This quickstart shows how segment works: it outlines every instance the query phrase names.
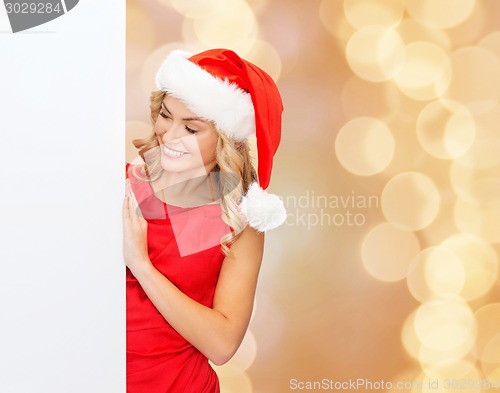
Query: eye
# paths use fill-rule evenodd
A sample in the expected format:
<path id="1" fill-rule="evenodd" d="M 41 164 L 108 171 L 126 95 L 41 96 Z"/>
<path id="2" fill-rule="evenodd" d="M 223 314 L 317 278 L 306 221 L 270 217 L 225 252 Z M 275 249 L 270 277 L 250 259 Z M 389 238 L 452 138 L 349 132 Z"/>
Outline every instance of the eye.
<path id="1" fill-rule="evenodd" d="M 160 110 L 159 115 L 166 119 L 169 119 L 170 117 L 161 111 Z"/>
<path id="2" fill-rule="evenodd" d="M 199 130 L 195 130 L 191 128 L 186 125 L 185 128 L 188 132 L 192 134 L 196 134 L 198 131 Z"/>

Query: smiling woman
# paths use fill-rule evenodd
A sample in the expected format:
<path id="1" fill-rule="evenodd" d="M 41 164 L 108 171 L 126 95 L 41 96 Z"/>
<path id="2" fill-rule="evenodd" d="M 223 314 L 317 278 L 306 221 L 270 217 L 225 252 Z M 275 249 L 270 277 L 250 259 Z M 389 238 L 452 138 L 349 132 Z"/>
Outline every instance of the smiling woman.
<path id="1" fill-rule="evenodd" d="M 162 147 L 161 165 L 164 170 L 164 175 L 172 177 L 180 172 L 192 178 L 210 173 L 216 164 L 216 149 L 218 137 L 214 124 L 195 116 L 182 102 L 175 98 L 167 95 L 164 100 L 155 124 L 155 132 Z"/>
<path id="2" fill-rule="evenodd" d="M 151 119 L 154 125 L 153 132 L 148 138 L 133 141 L 143 161 L 141 165 L 127 165 L 127 194 L 123 202 L 124 258 L 127 268 L 127 393 L 184 392 L 220 392 L 218 379 L 208 360 L 219 366 L 231 358 L 240 345 L 248 326 L 263 252 L 264 238 L 263 232 L 282 224 L 286 217 L 283 205 L 277 196 L 264 192 L 270 181 L 272 159 L 280 140 L 282 104 L 276 85 L 266 73 L 229 50 L 217 49 L 192 56 L 177 50 L 168 55 L 155 77 L 158 89 L 151 96 Z M 256 135 L 258 142 L 259 172 L 255 171 L 250 161 L 247 137 Z"/>

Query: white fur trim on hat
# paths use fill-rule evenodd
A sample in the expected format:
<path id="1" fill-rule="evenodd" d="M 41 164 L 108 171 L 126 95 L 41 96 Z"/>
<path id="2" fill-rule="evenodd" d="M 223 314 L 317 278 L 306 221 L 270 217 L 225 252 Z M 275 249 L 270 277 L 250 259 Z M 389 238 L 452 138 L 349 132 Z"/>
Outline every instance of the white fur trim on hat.
<path id="1" fill-rule="evenodd" d="M 281 225 L 285 222 L 287 215 L 282 201 L 277 195 L 265 192 L 255 181 L 250 186 L 246 194 L 243 198 L 239 206 L 241 212 L 247 219 L 250 226 L 259 231 L 262 232 L 275 228 Z"/>
<path id="2" fill-rule="evenodd" d="M 237 141 L 242 141 L 255 134 L 255 117 L 253 104 L 249 93 L 245 92 L 236 85 L 220 79 L 213 76 L 202 68 L 187 59 L 192 55 L 184 51 L 177 50 L 170 53 L 159 68 L 156 77 L 156 84 L 157 88 L 165 91 L 174 97 L 184 102 L 190 110 L 198 116 L 214 122 L 218 130 L 225 133 L 229 137 Z"/>

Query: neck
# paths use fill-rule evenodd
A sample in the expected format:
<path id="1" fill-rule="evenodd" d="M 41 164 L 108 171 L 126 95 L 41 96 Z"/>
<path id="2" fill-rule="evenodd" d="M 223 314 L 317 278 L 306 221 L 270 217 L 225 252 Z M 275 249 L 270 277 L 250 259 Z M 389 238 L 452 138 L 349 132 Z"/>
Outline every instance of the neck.
<path id="1" fill-rule="evenodd" d="M 203 170 L 198 170 L 189 174 L 184 172 L 180 173 L 175 173 L 164 171 L 162 175 L 159 179 L 152 183 L 152 187 L 157 197 L 165 202 L 176 206 L 187 207 L 196 207 L 208 204 L 214 201 L 213 185 L 210 178 L 204 168 L 200 168 Z"/>

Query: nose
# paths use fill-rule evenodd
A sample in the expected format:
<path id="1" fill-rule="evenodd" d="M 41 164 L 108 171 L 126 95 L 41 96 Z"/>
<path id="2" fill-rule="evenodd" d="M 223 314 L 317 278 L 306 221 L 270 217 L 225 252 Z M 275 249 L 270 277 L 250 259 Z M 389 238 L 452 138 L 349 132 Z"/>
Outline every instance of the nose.
<path id="1" fill-rule="evenodd" d="M 162 130 L 161 138 L 164 144 L 165 143 L 174 143 L 181 139 L 184 135 L 184 130 L 183 125 L 175 122 L 171 123 L 167 128 Z"/>

